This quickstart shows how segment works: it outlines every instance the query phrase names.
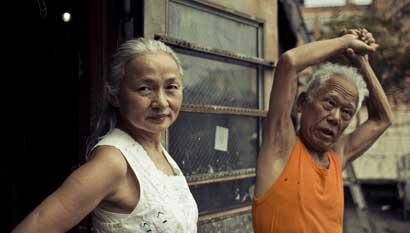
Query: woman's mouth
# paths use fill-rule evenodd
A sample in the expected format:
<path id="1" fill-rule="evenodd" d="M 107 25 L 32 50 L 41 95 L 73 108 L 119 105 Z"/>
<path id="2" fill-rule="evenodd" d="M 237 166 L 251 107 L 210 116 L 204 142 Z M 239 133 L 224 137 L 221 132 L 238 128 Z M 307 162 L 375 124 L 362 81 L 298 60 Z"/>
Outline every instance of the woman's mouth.
<path id="1" fill-rule="evenodd" d="M 149 120 L 158 121 L 162 121 L 169 117 L 169 115 L 167 114 L 159 114 L 157 115 L 152 115 L 148 117 Z"/>

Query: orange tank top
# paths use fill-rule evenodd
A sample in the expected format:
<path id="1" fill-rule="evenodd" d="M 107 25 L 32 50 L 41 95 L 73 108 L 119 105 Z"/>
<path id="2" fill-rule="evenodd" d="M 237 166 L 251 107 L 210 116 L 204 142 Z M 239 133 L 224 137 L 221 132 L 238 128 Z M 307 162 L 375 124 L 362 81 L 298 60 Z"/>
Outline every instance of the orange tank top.
<path id="1" fill-rule="evenodd" d="M 343 183 L 342 177 L 341 164 L 335 153 L 332 151 L 326 153 L 330 162 L 328 169 L 320 167 L 313 159 L 304 145 L 298 137 L 296 144 L 290 156 L 289 160 L 281 174 L 270 188 L 261 197 L 254 197 L 252 210 L 253 216 L 253 225 L 255 233 L 342 233 L 343 227 L 343 210 L 344 206 Z"/>

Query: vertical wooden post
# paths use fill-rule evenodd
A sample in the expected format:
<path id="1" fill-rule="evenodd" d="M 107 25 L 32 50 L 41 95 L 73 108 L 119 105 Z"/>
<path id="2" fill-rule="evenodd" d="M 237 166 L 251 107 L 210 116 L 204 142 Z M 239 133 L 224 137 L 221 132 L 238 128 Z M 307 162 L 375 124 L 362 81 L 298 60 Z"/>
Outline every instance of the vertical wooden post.
<path id="1" fill-rule="evenodd" d="M 349 188 L 355 205 L 356 207 L 356 212 L 358 216 L 360 224 L 363 230 L 363 232 L 368 233 L 377 233 L 376 227 L 375 227 L 368 214 L 368 210 L 364 196 L 360 185 L 357 179 L 354 169 L 353 165 L 351 163 L 347 164 L 345 170 L 347 175 L 348 183 Z"/>

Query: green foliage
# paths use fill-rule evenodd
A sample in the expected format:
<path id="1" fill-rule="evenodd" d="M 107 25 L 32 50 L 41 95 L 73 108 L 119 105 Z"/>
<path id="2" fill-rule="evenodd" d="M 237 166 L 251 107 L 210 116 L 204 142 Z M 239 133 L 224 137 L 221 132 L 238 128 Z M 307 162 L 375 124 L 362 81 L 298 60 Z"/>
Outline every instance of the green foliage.
<path id="1" fill-rule="evenodd" d="M 377 42 L 380 46 L 375 54 L 370 55 L 370 61 L 383 86 L 388 93 L 399 91 L 406 95 L 404 102 L 410 103 L 410 83 L 409 79 L 410 65 L 410 32 L 403 27 L 402 20 L 394 15 L 390 17 L 386 17 L 386 12 L 376 12 L 374 9 L 367 14 L 351 16 L 344 16 L 334 15 L 331 21 L 325 25 L 326 32 L 322 32 L 323 37 L 328 38 L 338 36 L 344 28 L 348 29 L 353 28 L 365 28 L 372 33 Z M 348 59 L 339 59 L 339 62 L 346 63 Z"/>

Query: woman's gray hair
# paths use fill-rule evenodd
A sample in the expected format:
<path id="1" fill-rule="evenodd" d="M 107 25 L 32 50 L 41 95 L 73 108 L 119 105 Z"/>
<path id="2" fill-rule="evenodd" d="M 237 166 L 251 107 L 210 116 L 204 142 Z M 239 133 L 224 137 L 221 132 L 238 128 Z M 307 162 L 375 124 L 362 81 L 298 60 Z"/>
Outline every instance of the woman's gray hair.
<path id="1" fill-rule="evenodd" d="M 174 51 L 169 47 L 160 41 L 147 39 L 143 38 L 138 38 L 136 39 L 128 40 L 121 45 L 113 56 L 111 67 L 110 75 L 106 83 L 108 90 L 111 95 L 118 95 L 119 87 L 124 75 L 124 69 L 126 64 L 135 58 L 146 53 L 151 52 L 163 52 L 171 56 L 177 64 L 181 79 L 183 75 L 183 70 L 180 62 Z"/>
<path id="2" fill-rule="evenodd" d="M 367 86 L 361 74 L 359 74 L 356 68 L 330 63 L 325 63 L 319 67 L 319 69 L 314 72 L 306 88 L 306 92 L 309 100 L 311 101 L 313 100 L 313 96 L 318 89 L 325 85 L 326 81 L 335 75 L 340 75 L 352 81 L 356 87 L 358 91 L 358 101 L 356 110 L 356 114 L 360 109 L 364 99 L 369 93 Z"/>
<path id="3" fill-rule="evenodd" d="M 180 61 L 173 50 L 162 42 L 160 41 L 142 38 L 138 38 L 136 39 L 128 40 L 119 46 L 112 58 L 110 69 L 110 73 L 104 82 L 103 98 L 99 104 L 95 121 L 92 132 L 87 140 L 87 146 L 85 155 L 86 160 L 95 145 L 98 142 L 99 138 L 116 127 L 118 120 L 118 112 L 117 108 L 111 105 L 109 101 L 110 97 L 118 95 L 121 83 L 124 77 L 125 71 L 125 66 L 132 60 L 139 56 L 152 52 L 154 53 L 161 52 L 165 53 L 171 56 L 177 64 L 180 76 L 182 79 L 183 73 L 182 65 Z"/>

